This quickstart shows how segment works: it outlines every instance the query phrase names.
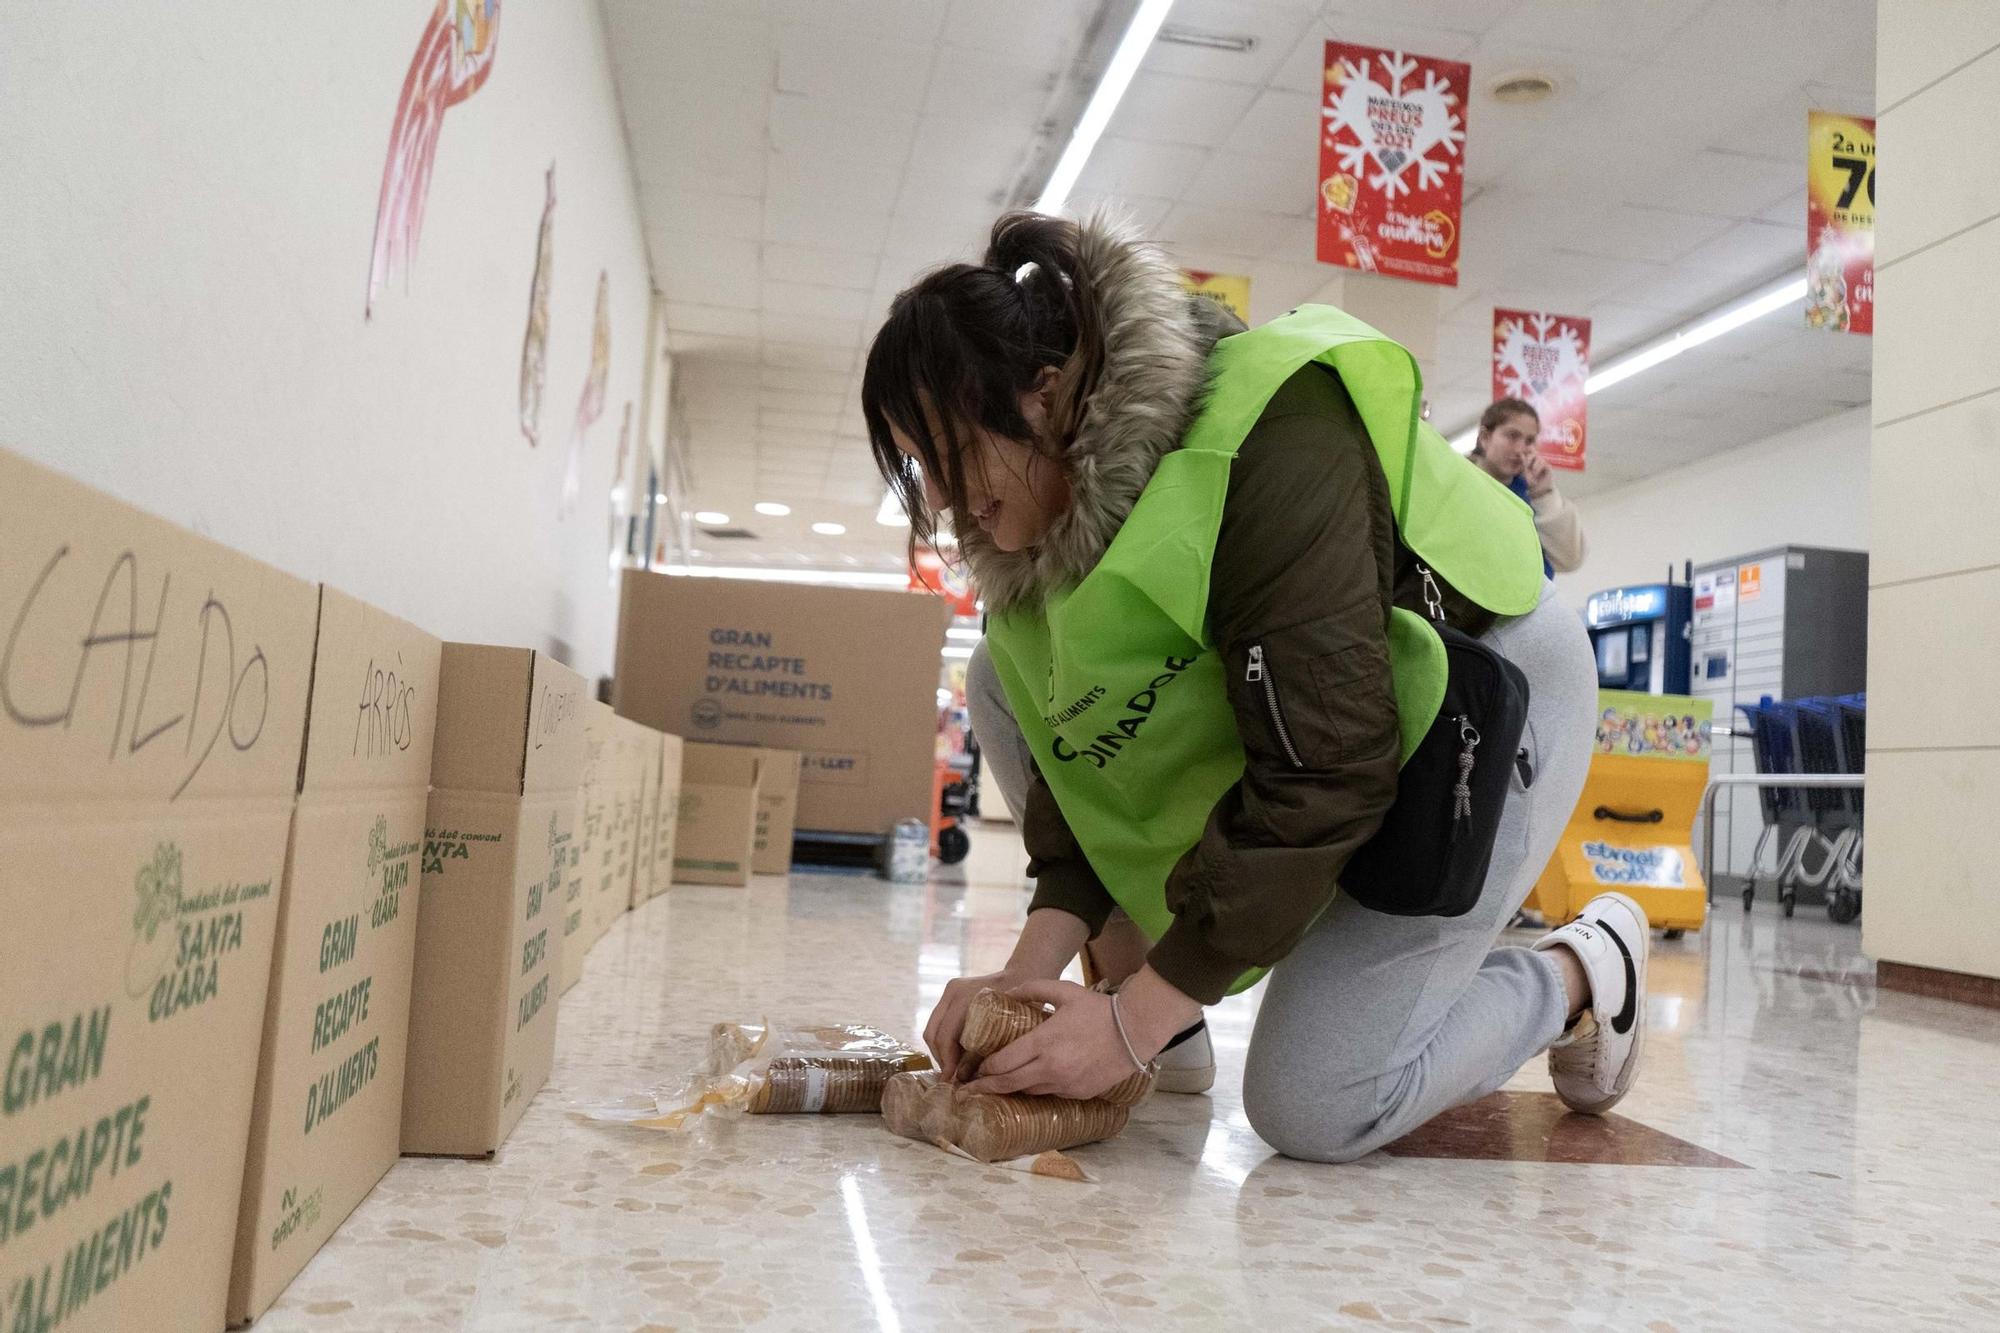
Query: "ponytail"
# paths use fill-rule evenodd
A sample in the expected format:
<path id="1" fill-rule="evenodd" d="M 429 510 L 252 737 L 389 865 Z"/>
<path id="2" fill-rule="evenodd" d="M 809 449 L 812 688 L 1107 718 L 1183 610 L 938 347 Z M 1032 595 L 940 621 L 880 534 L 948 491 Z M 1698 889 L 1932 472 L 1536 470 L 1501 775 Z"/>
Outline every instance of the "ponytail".
<path id="1" fill-rule="evenodd" d="M 1028 212 L 1004 214 L 994 225 L 985 259 L 986 266 L 1013 278 L 1026 306 L 1040 353 L 1060 353 L 1059 372 L 1051 398 L 1050 422 L 1053 434 L 1060 440 L 1072 438 L 1080 426 L 1084 409 L 1101 373 L 1105 355 L 1100 298 L 1080 256 L 1080 229 L 1074 221 Z"/>

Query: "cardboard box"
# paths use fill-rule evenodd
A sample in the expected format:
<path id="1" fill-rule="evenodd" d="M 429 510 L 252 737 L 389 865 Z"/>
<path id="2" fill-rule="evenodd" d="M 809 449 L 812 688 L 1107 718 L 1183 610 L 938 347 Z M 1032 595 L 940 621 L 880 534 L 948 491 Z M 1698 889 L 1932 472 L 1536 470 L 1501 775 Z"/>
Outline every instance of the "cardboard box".
<path id="1" fill-rule="evenodd" d="M 304 761 L 280 904 L 229 1297 L 229 1322 L 246 1323 L 264 1311 L 395 1161 L 399 1150 L 409 1008 L 441 644 L 438 640 L 331 588 L 322 588 Z"/>
<path id="2" fill-rule="evenodd" d="M 800 751 L 804 755 L 797 828 L 883 836 L 900 818 L 928 819 L 933 792 L 937 687 L 947 608 L 927 594 L 676 576 L 628 570 L 623 578 L 614 704 L 621 715 L 692 740 L 760 745 Z"/>
<path id="3" fill-rule="evenodd" d="M 653 897 L 668 890 L 674 880 L 674 864 L 680 813 L 684 743 L 681 738 L 670 734 L 662 734 L 658 803 L 659 813 L 655 827 L 652 878 L 646 893 Z"/>
<path id="4" fill-rule="evenodd" d="M 0 971 L 0 1048 L 8 1061 L 0 1110 L 0 1328 L 215 1329 L 223 1323 L 291 811 L 304 735 L 318 589 L 0 451 L 0 699 L 0 908 L 7 964 Z"/>
<path id="5" fill-rule="evenodd" d="M 402 1122 L 402 1152 L 475 1156 L 495 1152 L 547 1078 L 553 1055 L 563 947 L 560 893 L 576 824 L 577 794 L 583 767 L 586 683 L 578 674 L 533 650 L 450 643 L 442 651 L 429 813 L 424 843 L 417 948 Z"/>
<path id="6" fill-rule="evenodd" d="M 734 886 L 747 886 L 752 871 L 764 752 L 754 748 L 689 742 L 684 746 L 678 827 L 674 859 L 674 882 Z"/>
<path id="7" fill-rule="evenodd" d="M 563 951 L 559 985 L 565 994 L 581 978 L 588 949 L 596 940 L 600 909 L 596 901 L 611 838 L 609 796 L 616 764 L 614 713 L 610 706 L 592 699 L 584 704 L 584 755 L 577 795 L 577 829 L 563 874 L 562 913 Z"/>
<path id="8" fill-rule="evenodd" d="M 628 888 L 628 906 L 635 910 L 651 898 L 657 849 L 661 764 L 664 735 L 649 728 L 642 730 L 644 734 L 640 756 L 640 792 L 632 878 Z"/>
<path id="9" fill-rule="evenodd" d="M 632 883 L 638 858 L 644 784 L 643 766 L 648 755 L 656 752 L 658 732 L 613 714 L 610 721 L 613 739 L 609 767 L 606 777 L 606 841 L 593 897 L 592 944 L 603 936 L 630 907 Z"/>
<path id="10" fill-rule="evenodd" d="M 798 752 L 764 749 L 760 775 L 757 831 L 753 859 L 753 873 L 783 875 L 790 871 L 798 800 L 800 791 L 802 757 Z"/>

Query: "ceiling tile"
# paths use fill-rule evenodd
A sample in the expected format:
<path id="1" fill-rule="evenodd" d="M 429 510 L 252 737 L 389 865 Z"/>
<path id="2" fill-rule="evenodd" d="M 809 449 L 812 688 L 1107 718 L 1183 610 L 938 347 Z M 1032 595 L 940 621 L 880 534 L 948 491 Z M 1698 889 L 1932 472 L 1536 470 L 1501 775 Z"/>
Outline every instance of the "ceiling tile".
<path id="1" fill-rule="evenodd" d="M 767 342 L 808 344 L 849 349 L 849 355 L 862 334 L 859 319 L 817 318 L 782 314 L 766 308 L 760 315 L 762 335 Z"/>
<path id="2" fill-rule="evenodd" d="M 828 4 L 826 0 L 767 0 L 774 20 L 783 28 L 825 32 L 877 41 L 931 42 L 937 37 L 944 21 L 946 7 L 935 0 L 842 0 L 837 4 Z"/>
<path id="3" fill-rule="evenodd" d="M 867 304 L 867 293 L 850 288 L 779 282 L 766 279 L 761 288 L 762 308 L 765 312 L 788 316 L 806 317 L 818 320 L 859 321 Z"/>
<path id="4" fill-rule="evenodd" d="M 708 306 L 672 301 L 665 306 L 669 331 L 753 338 L 760 336 L 757 312 L 753 310 Z"/>
<path id="5" fill-rule="evenodd" d="M 791 343 L 766 341 L 762 349 L 762 358 L 765 365 L 774 367 L 848 371 L 854 367 L 857 352 L 851 347 L 838 347 L 808 343 Z"/>
<path id="6" fill-rule="evenodd" d="M 923 112 L 926 117 L 954 117 L 1009 122 L 1035 119 L 1054 89 L 1059 77 L 1054 69 L 1016 62 L 982 51 L 948 46 L 939 50 Z"/>
<path id="7" fill-rule="evenodd" d="M 833 248 L 855 250 L 879 249 L 886 238 L 890 220 L 888 206 L 835 210 L 814 199 L 808 191 L 801 189 L 775 193 L 766 201 L 763 229 L 764 241 L 810 248 Z"/>
<path id="8" fill-rule="evenodd" d="M 1542 0 L 1519 6 L 1485 34 L 1495 43 L 1531 48 L 1616 54 L 1661 49 L 1675 34 L 1693 24 L 1698 14 L 1706 17 L 1706 6 L 1674 3 L 1603 3 L 1575 4 L 1554 0 Z"/>
<path id="9" fill-rule="evenodd" d="M 820 286 L 847 287 L 865 291 L 873 285 L 879 258 L 874 251 L 842 250 L 766 243 L 762 250 L 763 273 L 765 280 L 786 283 L 806 283 Z M 761 231 L 761 215 L 752 232 Z"/>
<path id="10" fill-rule="evenodd" d="M 1225 152 L 1214 153 L 1189 182 L 1180 198 L 1189 203 L 1218 208 L 1245 209 L 1300 218 L 1315 226 L 1318 199 L 1316 170 L 1308 152 L 1284 157 L 1245 157 Z"/>
<path id="11" fill-rule="evenodd" d="M 1296 159 L 1306 164 L 1302 169 L 1307 176 L 1316 176 L 1316 164 L 1319 98 L 1316 93 L 1267 87 L 1259 91 L 1256 99 L 1220 146 L 1224 153 L 1237 156 Z"/>
<path id="12" fill-rule="evenodd" d="M 1208 150 L 1186 145 L 1154 145 L 1108 135 L 1100 140 L 1078 181 L 1078 193 L 1175 198 L 1208 158 Z"/>
<path id="13" fill-rule="evenodd" d="M 782 28 L 778 40 L 777 91 L 889 110 L 916 112 L 921 105 L 934 51 L 930 44 L 837 33 L 817 26 Z"/>
<path id="14" fill-rule="evenodd" d="M 1313 21 L 1316 4 L 1249 4 L 1239 0 L 1177 0 L 1166 21 L 1170 26 L 1214 37 L 1245 37 L 1253 39 L 1252 49 L 1242 52 L 1156 41 L 1142 63 L 1143 70 L 1254 86 L 1264 85 Z"/>
<path id="15" fill-rule="evenodd" d="M 1175 200 L 1132 194 L 1104 193 L 1078 190 L 1071 195 L 1070 207 L 1079 216 L 1086 216 L 1099 209 L 1105 209 L 1145 234 L 1156 234 L 1175 205 Z"/>
<path id="16" fill-rule="evenodd" d="M 1001 5 L 987 0 L 952 0 L 942 35 L 944 43 L 991 54 L 1034 67 L 1056 68 L 1072 58 L 1081 42 L 1083 26 L 1090 18 L 1091 7 L 1068 0 L 1011 0 Z"/>
<path id="17" fill-rule="evenodd" d="M 1728 220 L 1658 209 L 1644 209 L 1622 204 L 1605 211 L 1601 230 L 1572 244 L 1576 253 L 1657 263 L 1670 262 L 1730 228 Z"/>
<path id="18" fill-rule="evenodd" d="M 649 247 L 659 284 L 670 301 L 754 309 L 758 303 L 758 247 L 755 241 L 693 236 L 671 232 L 652 235 Z"/>
<path id="19" fill-rule="evenodd" d="M 1284 235 L 1288 219 L 1276 215 L 1210 208 L 1182 204 L 1175 207 L 1162 226 L 1160 239 L 1177 246 L 1213 249 L 1239 254 L 1252 254 L 1276 244 Z"/>
<path id="20" fill-rule="evenodd" d="M 743 196 L 706 193 L 669 182 L 662 184 L 642 183 L 639 188 L 641 210 L 650 228 L 693 236 L 711 236 L 733 238 L 757 235 L 761 231 L 763 202 L 761 196 Z"/>
<path id="21" fill-rule="evenodd" d="M 1257 97 L 1257 86 L 1217 82 L 1142 70 L 1133 80 L 1107 128 L 1107 133 L 1131 140 L 1212 147 L 1224 142 Z"/>
<path id="22" fill-rule="evenodd" d="M 809 168 L 812 163 L 871 160 L 883 166 L 899 164 L 907 154 L 920 119 L 912 109 L 866 104 L 856 105 L 837 99 L 781 94 L 771 99 L 769 119 L 769 147 L 774 156 L 770 165 L 774 174 Z"/>

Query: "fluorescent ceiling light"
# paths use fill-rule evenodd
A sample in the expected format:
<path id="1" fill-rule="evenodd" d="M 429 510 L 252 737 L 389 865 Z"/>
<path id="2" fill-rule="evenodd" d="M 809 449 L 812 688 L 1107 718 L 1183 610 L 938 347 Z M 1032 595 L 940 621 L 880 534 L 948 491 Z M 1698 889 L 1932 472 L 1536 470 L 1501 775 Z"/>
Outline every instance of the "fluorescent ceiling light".
<path id="1" fill-rule="evenodd" d="M 715 511 L 699 511 L 693 516 L 695 521 L 703 526 L 716 527 L 727 526 L 732 521 L 728 514 Z"/>
<path id="2" fill-rule="evenodd" d="M 1803 274 L 1784 277 L 1709 313 L 1656 340 L 1614 358 L 1589 376 L 1585 386 L 1585 395 L 1598 393 L 1763 317 L 1804 300 L 1807 292 L 1807 279 Z M 1470 453 L 1477 440 L 1476 423 L 1450 439 L 1451 448 L 1462 454 Z"/>
<path id="3" fill-rule="evenodd" d="M 966 641 L 977 641 L 983 637 L 982 631 L 974 628 L 953 626 L 947 629 L 947 636 L 951 639 Z"/>
<path id="4" fill-rule="evenodd" d="M 701 564 L 697 565 L 666 565 L 662 572 L 674 576 L 742 579 L 773 582 L 856 587 L 884 587 L 907 590 L 908 578 L 906 573 L 890 573 L 857 569 L 827 569 L 750 566 L 740 567 Z"/>
<path id="5" fill-rule="evenodd" d="M 1599 392 L 1749 323 L 1802 300 L 1807 292 L 1807 279 L 1803 274 L 1783 278 L 1658 340 L 1616 358 L 1588 377 L 1585 394 Z"/>
<path id="6" fill-rule="evenodd" d="M 761 515 L 772 517 L 782 517 L 787 516 L 792 512 L 790 506 L 780 503 L 768 502 L 759 502 L 754 505 L 755 512 Z"/>
<path id="7" fill-rule="evenodd" d="M 947 646 L 941 649 L 941 656 L 950 659 L 969 659 L 972 655 L 974 650 L 968 647 Z"/>
<path id="8" fill-rule="evenodd" d="M 1142 0 L 1033 208 L 1046 214 L 1060 214 L 1090 155 L 1107 126 L 1171 8 L 1174 0 Z"/>
<path id="9" fill-rule="evenodd" d="M 816 522 L 811 525 L 811 529 L 814 533 L 825 536 L 840 536 L 845 534 L 847 530 L 844 524 L 833 522 Z"/>

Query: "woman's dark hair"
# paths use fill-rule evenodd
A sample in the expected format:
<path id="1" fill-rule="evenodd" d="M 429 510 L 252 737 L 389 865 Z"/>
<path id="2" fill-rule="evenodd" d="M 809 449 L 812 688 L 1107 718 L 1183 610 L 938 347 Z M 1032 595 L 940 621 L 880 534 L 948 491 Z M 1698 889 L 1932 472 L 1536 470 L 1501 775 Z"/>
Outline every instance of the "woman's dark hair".
<path id="1" fill-rule="evenodd" d="M 923 475 L 894 442 L 892 427 L 914 444 L 923 470 L 937 483 L 962 525 L 967 496 L 964 467 L 965 426 L 970 423 L 1007 438 L 1028 439 L 1033 435 L 1018 402 L 1047 367 L 1057 369 L 1049 419 L 1051 436 L 1063 445 L 1073 437 L 1103 361 L 1101 318 L 1093 284 L 1081 260 L 1076 222 L 1018 211 L 996 220 L 983 264 L 952 264 L 931 272 L 896 298 L 869 351 L 862 384 L 862 407 L 877 467 L 912 519 L 911 546 L 934 541 L 936 524 L 924 497 Z"/>
<path id="2" fill-rule="evenodd" d="M 1539 413 L 1534 406 L 1524 400 L 1514 397 L 1503 397 L 1491 403 L 1481 414 L 1478 425 L 1481 436 L 1497 428 L 1513 415 L 1526 415 L 1540 425 Z"/>

